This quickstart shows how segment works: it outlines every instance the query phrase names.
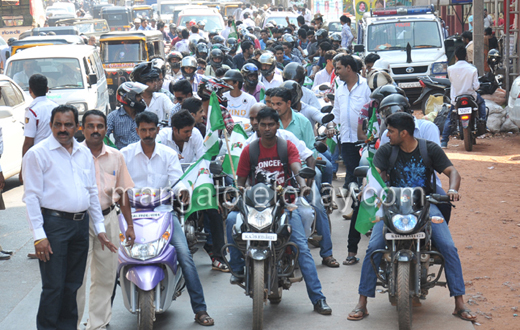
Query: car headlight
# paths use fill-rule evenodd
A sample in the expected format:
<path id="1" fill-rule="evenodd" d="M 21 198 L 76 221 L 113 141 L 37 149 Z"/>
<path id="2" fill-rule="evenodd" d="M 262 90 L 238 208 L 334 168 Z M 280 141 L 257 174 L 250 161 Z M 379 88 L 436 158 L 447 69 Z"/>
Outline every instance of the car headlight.
<path id="1" fill-rule="evenodd" d="M 162 237 L 155 241 L 147 243 L 135 243 L 132 247 L 124 245 L 127 254 L 132 258 L 136 259 L 145 260 L 153 258 L 160 254 L 164 248 L 168 243 L 170 238 L 171 228 L 171 224 L 163 234 Z"/>
<path id="2" fill-rule="evenodd" d="M 79 114 L 85 113 L 88 109 L 88 107 L 86 103 L 79 102 L 77 103 L 69 103 L 66 105 L 71 105 L 77 108 Z"/>
<path id="3" fill-rule="evenodd" d="M 446 62 L 437 62 L 432 64 L 432 74 L 446 74 L 447 72 L 448 63 Z"/>
<path id="4" fill-rule="evenodd" d="M 408 215 L 395 215 L 392 217 L 392 221 L 394 228 L 398 231 L 402 233 L 408 233 L 412 231 L 415 227 L 418 221 L 416 216 L 414 215 L 410 214 Z"/>
<path id="5" fill-rule="evenodd" d="M 260 230 L 268 226 L 272 223 L 273 219 L 272 220 L 271 208 L 267 208 L 260 212 L 254 208 L 252 207 L 247 206 L 248 212 L 248 224 L 249 224 Z"/>

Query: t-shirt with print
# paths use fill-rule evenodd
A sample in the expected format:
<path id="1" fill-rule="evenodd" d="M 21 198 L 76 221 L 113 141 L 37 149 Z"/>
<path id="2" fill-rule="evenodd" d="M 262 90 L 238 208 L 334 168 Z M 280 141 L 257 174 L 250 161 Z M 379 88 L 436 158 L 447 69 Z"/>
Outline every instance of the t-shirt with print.
<path id="1" fill-rule="evenodd" d="M 262 144 L 260 138 L 259 148 L 258 164 L 255 171 L 255 178 L 260 172 L 269 173 L 277 173 L 277 183 L 284 186 L 285 182 L 289 177 L 284 177 L 284 170 L 278 153 L 276 144 L 270 148 L 265 148 Z M 249 177 L 251 167 L 249 150 L 251 145 L 247 145 L 242 152 L 237 169 L 237 177 Z M 287 141 L 287 148 L 289 165 L 296 162 L 300 162 L 299 154 L 297 148 L 291 141 Z"/>
<path id="2" fill-rule="evenodd" d="M 432 176 L 431 169 L 426 168 L 421 155 L 419 145 L 411 153 L 407 153 L 400 149 L 395 163 L 392 169 L 388 169 L 392 150 L 392 146 L 388 143 L 381 146 L 376 153 L 374 157 L 374 166 L 382 171 L 386 171 L 389 176 L 390 186 L 397 187 L 424 188 L 425 194 L 429 194 L 433 191 L 431 179 Z M 426 141 L 427 150 L 432 166 L 437 173 L 441 173 L 448 167 L 453 165 L 439 145 L 430 141 Z"/>
<path id="3" fill-rule="evenodd" d="M 250 119 L 249 118 L 249 111 L 252 106 L 257 103 L 255 97 L 243 91 L 239 97 L 232 97 L 228 91 L 222 95 L 228 100 L 227 109 L 232 116 L 236 116 Z"/>

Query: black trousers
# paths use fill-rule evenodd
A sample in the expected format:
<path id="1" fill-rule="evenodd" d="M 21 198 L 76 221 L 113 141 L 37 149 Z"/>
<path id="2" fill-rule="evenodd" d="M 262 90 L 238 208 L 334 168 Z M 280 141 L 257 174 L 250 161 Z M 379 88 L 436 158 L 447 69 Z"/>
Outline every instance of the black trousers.
<path id="1" fill-rule="evenodd" d="M 361 239 L 361 235 L 355 228 L 355 226 L 359 209 L 359 203 L 358 206 L 353 208 L 353 213 L 350 222 L 350 224 L 348 236 L 348 247 L 347 245 L 348 252 L 356 253 L 357 255 L 358 249 L 358 245 Z"/>
<path id="2" fill-rule="evenodd" d="M 46 262 L 39 261 L 42 283 L 42 290 L 37 318 L 37 330 L 77 330 L 78 316 L 76 298 L 77 290 L 81 287 L 85 270 L 89 244 L 89 218 L 87 213 L 82 221 L 67 220 L 63 218 L 45 215 L 43 226 L 53 252 L 50 256 L 50 260 Z"/>
<path id="3" fill-rule="evenodd" d="M 354 175 L 354 170 L 359 164 L 361 157 L 359 153 L 360 147 L 356 146 L 355 143 L 341 143 L 341 149 L 344 165 L 345 163 L 346 171 L 345 182 L 343 187 L 348 190 L 348 185 L 352 182 L 356 182 L 357 178 Z"/>

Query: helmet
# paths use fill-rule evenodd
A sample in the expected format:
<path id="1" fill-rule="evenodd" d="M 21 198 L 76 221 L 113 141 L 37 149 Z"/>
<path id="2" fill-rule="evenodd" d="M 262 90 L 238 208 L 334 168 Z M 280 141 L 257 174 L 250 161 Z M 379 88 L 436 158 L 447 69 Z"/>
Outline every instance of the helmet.
<path id="1" fill-rule="evenodd" d="M 251 63 L 245 63 L 241 70 L 241 73 L 244 79 L 246 85 L 251 88 L 256 88 L 256 87 L 258 83 L 258 75 L 259 71 L 257 66 L 255 64 Z M 252 75 L 256 75 L 256 79 L 250 79 L 251 74 Z"/>
<path id="2" fill-rule="evenodd" d="M 188 56 L 183 58 L 180 65 L 182 74 L 185 79 L 189 80 L 193 79 L 194 76 L 197 68 L 197 62 L 194 56 Z M 193 68 L 193 72 L 189 73 L 186 72 L 185 68 Z"/>
<path id="3" fill-rule="evenodd" d="M 388 61 L 381 59 L 380 59 L 375 62 L 374 61 L 373 69 L 382 70 L 387 72 L 390 73 L 390 64 Z"/>
<path id="4" fill-rule="evenodd" d="M 270 66 L 267 70 L 263 70 L 260 66 L 260 71 L 263 76 L 267 76 L 271 75 L 274 71 L 276 67 L 276 61 L 273 53 L 271 52 L 267 52 L 263 54 L 259 57 L 259 62 L 261 65 L 266 64 L 270 65 Z"/>
<path id="5" fill-rule="evenodd" d="M 10 46 L 16 41 L 18 40 L 14 37 L 12 37 L 8 39 L 7 42 L 8 46 Z"/>
<path id="6" fill-rule="evenodd" d="M 227 47 L 230 48 L 231 51 L 237 51 L 239 45 L 237 39 L 231 37 L 227 39 Z"/>
<path id="7" fill-rule="evenodd" d="M 238 81 L 243 83 L 244 82 L 244 78 L 241 73 L 238 69 L 230 69 L 232 70 L 228 70 L 222 78 L 223 81 L 231 80 Z"/>
<path id="8" fill-rule="evenodd" d="M 175 23 L 171 23 L 169 26 L 169 29 L 171 33 L 175 33 L 174 32 L 176 28 L 177 27 Z"/>
<path id="9" fill-rule="evenodd" d="M 206 76 L 202 76 L 201 80 L 199 84 L 197 93 L 200 98 L 204 101 L 209 99 L 212 92 L 215 92 L 218 98 L 219 98 L 219 102 L 225 106 L 227 106 L 227 102 L 222 96 L 225 92 L 229 91 L 233 88 L 220 78 L 210 77 Z"/>
<path id="10" fill-rule="evenodd" d="M 122 104 L 127 105 L 132 108 L 134 108 L 137 112 L 141 112 L 145 110 L 146 106 L 143 100 L 137 103 L 136 96 L 142 94 L 148 87 L 147 85 L 137 82 L 123 82 L 118 88 L 116 94 L 116 99 Z"/>
<path id="11" fill-rule="evenodd" d="M 196 46 L 198 43 L 201 38 L 203 37 L 198 34 L 194 34 L 190 36 L 188 40 L 189 42 L 189 48 L 192 54 L 194 54 L 196 50 Z"/>
<path id="12" fill-rule="evenodd" d="M 295 41 L 292 35 L 288 33 L 287 33 L 283 35 L 282 36 L 282 41 L 284 42 L 288 42 L 293 43 Z"/>
<path id="13" fill-rule="evenodd" d="M 341 42 L 342 40 L 341 34 L 338 32 L 336 32 L 332 34 L 330 39 L 333 41 L 337 41 Z"/>
<path id="14" fill-rule="evenodd" d="M 389 84 L 393 84 L 393 80 L 389 74 L 387 72 L 383 71 L 372 70 L 368 75 L 367 77 L 367 81 L 370 89 L 373 90 L 379 87 Z"/>
<path id="15" fill-rule="evenodd" d="M 315 34 L 316 39 L 319 40 L 325 39 L 328 38 L 328 34 L 327 30 L 323 29 L 318 29 Z"/>
<path id="16" fill-rule="evenodd" d="M 393 94 L 384 98 L 381 102 L 379 107 L 379 111 L 382 118 L 386 118 L 392 114 L 398 112 L 406 112 L 411 114 L 412 112 L 408 99 L 404 96 L 399 94 Z"/>
<path id="17" fill-rule="evenodd" d="M 214 49 L 212 50 L 211 50 L 209 58 L 209 64 L 216 69 L 222 67 L 224 56 L 223 52 L 219 49 Z M 213 61 L 217 58 L 220 58 L 221 60 L 222 61 L 218 62 Z"/>
<path id="18" fill-rule="evenodd" d="M 218 31 L 217 29 L 214 29 L 210 30 L 208 34 L 209 40 L 212 40 L 213 37 L 217 35 L 218 35 Z"/>
<path id="19" fill-rule="evenodd" d="M 255 40 L 257 40 L 257 38 L 254 34 L 247 32 L 247 33 L 243 35 L 243 40 L 248 40 L 254 43 Z"/>
<path id="20" fill-rule="evenodd" d="M 205 60 L 207 58 L 208 52 L 208 48 L 206 44 L 204 43 L 200 43 L 196 45 L 196 54 L 197 58 L 201 58 Z"/>
<path id="21" fill-rule="evenodd" d="M 203 20 L 199 21 L 197 24 L 199 27 L 207 25 L 205 24 L 207 23 Z"/>
<path id="22" fill-rule="evenodd" d="M 161 58 L 155 58 L 151 60 L 153 68 L 157 70 L 161 73 L 163 74 L 163 78 L 166 73 L 166 65 L 165 61 Z"/>
<path id="23" fill-rule="evenodd" d="M 213 37 L 212 42 L 213 44 L 217 44 L 217 43 L 221 44 L 225 44 L 225 40 L 221 35 L 217 35 Z"/>
<path id="24" fill-rule="evenodd" d="M 224 54 L 230 50 L 230 49 L 222 44 L 218 43 L 212 45 L 212 49 L 217 49 L 221 50 Z"/>
<path id="25" fill-rule="evenodd" d="M 253 33 L 254 32 L 254 28 L 251 26 L 247 26 L 246 29 L 248 32 Z"/>
<path id="26" fill-rule="evenodd" d="M 170 63 L 171 68 L 177 69 L 180 68 L 180 63 L 183 58 L 182 54 L 180 52 L 176 51 L 172 51 L 168 56 L 167 58 L 167 62 Z M 175 58 L 180 59 L 178 60 L 180 61 L 175 63 L 170 61 Z"/>
<path id="27" fill-rule="evenodd" d="M 389 85 L 384 85 L 375 89 L 371 94 L 370 97 L 371 98 L 378 101 L 379 105 L 383 99 L 388 96 L 394 94 L 399 94 L 406 97 L 406 95 L 403 89 L 392 84 L 387 84 Z"/>
<path id="28" fill-rule="evenodd" d="M 301 99 L 303 95 L 303 93 L 301 85 L 297 82 L 293 80 L 287 80 L 279 87 L 283 87 L 289 89 L 291 92 L 291 105 L 294 105 L 298 103 Z"/>
<path id="29" fill-rule="evenodd" d="M 305 77 L 305 70 L 302 65 L 299 64 L 299 63 L 293 62 L 286 65 L 283 71 L 283 80 L 293 80 L 297 82 L 301 85 L 303 84 Z"/>
<path id="30" fill-rule="evenodd" d="M 196 21 L 195 20 L 191 20 L 189 23 L 190 28 L 191 26 L 195 26 L 196 25 Z"/>
<path id="31" fill-rule="evenodd" d="M 502 59 L 500 53 L 497 49 L 491 49 L 490 51 L 489 49 L 487 61 L 489 66 L 492 67 L 496 66 L 497 65 L 501 62 Z"/>
<path id="32" fill-rule="evenodd" d="M 143 62 L 134 67 L 134 68 L 131 74 L 130 73 L 130 78 L 132 81 L 141 83 L 145 84 L 145 83 L 153 80 L 159 78 L 159 70 L 155 69 L 153 66 L 152 62 Z"/>

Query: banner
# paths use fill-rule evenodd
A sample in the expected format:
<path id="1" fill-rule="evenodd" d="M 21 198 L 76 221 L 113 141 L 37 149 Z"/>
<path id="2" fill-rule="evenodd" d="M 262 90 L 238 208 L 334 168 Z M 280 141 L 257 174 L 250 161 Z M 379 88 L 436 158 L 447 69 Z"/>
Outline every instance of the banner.
<path id="1" fill-rule="evenodd" d="M 344 5 L 343 0 L 314 0 L 314 9 L 313 11 L 315 14 L 320 13 L 323 17 L 325 21 L 337 21 L 342 14 L 343 16 L 343 12 Z"/>

